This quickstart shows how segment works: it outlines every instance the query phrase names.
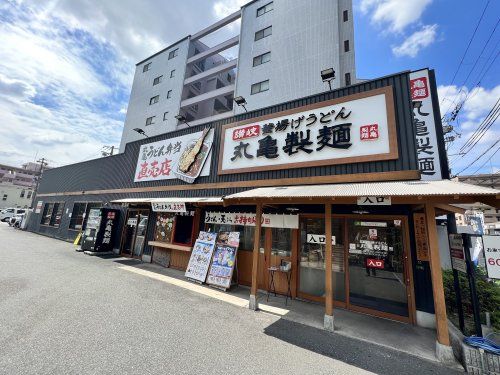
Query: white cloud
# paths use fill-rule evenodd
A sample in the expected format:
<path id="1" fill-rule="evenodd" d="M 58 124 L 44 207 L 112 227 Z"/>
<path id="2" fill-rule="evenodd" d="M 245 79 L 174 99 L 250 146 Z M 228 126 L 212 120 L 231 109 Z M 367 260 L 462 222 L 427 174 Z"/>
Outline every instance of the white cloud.
<path id="1" fill-rule="evenodd" d="M 215 16 L 219 19 L 226 17 L 240 9 L 244 4 L 248 2 L 248 0 L 223 0 L 221 1 L 216 1 L 213 6 L 213 12 Z"/>
<path id="2" fill-rule="evenodd" d="M 420 30 L 413 33 L 407 38 L 398 46 L 393 47 L 392 50 L 395 55 L 399 57 L 405 56 L 414 57 L 418 54 L 420 50 L 428 46 L 434 42 L 436 38 L 437 32 L 437 25 L 436 24 L 432 25 L 427 25 L 423 26 Z"/>
<path id="3" fill-rule="evenodd" d="M 402 32 L 407 26 L 417 22 L 421 17 L 423 13 L 432 0 L 361 0 L 360 7 L 361 12 L 370 16 L 371 21 L 375 24 L 382 26 L 388 26 L 390 31 L 397 32 Z"/>

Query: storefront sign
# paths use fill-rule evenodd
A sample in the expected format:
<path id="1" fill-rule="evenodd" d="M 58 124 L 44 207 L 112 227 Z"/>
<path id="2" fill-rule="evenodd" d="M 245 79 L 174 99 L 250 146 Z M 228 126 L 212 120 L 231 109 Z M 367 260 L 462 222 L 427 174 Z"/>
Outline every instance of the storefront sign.
<path id="1" fill-rule="evenodd" d="M 43 205 L 43 201 L 38 201 L 36 206 L 35 213 L 41 213 L 41 210 Z"/>
<path id="2" fill-rule="evenodd" d="M 232 225 L 255 226 L 256 220 L 256 213 L 235 213 L 213 212 L 206 212 L 205 217 L 205 223 L 210 224 L 223 224 Z M 298 220 L 298 215 L 262 214 L 261 227 L 287 228 L 294 229 L 298 229 L 299 225 Z"/>
<path id="3" fill-rule="evenodd" d="M 418 261 L 429 261 L 429 250 L 427 229 L 426 222 L 425 214 L 421 213 L 415 213 L 413 216 L 414 228 L 416 244 L 416 253 Z"/>
<path id="4" fill-rule="evenodd" d="M 130 226 L 137 226 L 137 218 L 129 218 L 127 221 L 127 225 Z"/>
<path id="5" fill-rule="evenodd" d="M 317 244 L 321 244 L 322 245 L 326 244 L 326 236 L 324 235 L 311 234 L 307 234 L 307 243 Z M 334 236 L 332 236 L 332 245 L 336 245 L 336 237 Z"/>
<path id="6" fill-rule="evenodd" d="M 208 274 L 207 283 L 213 285 L 227 289 L 231 286 L 231 281 L 235 263 L 236 255 L 239 244 L 239 232 L 219 232 L 219 233 L 215 250 Z"/>
<path id="7" fill-rule="evenodd" d="M 366 267 L 370 268 L 383 269 L 385 268 L 385 262 L 383 259 L 379 259 L 367 258 L 366 261 Z"/>
<path id="8" fill-rule="evenodd" d="M 102 244 L 110 244 L 112 236 L 113 227 L 114 223 L 114 217 L 115 219 L 114 213 L 110 212 L 107 217 L 102 241 Z M 110 214 L 114 214 L 112 215 L 110 217 Z"/>
<path id="9" fill-rule="evenodd" d="M 387 227 L 387 222 L 368 222 L 360 221 L 356 221 L 353 223 L 357 226 L 363 226 L 380 227 Z"/>
<path id="10" fill-rule="evenodd" d="M 485 251 L 486 268 L 487 268 L 488 277 L 494 279 L 500 279 L 500 236 L 485 235 L 483 238 L 483 243 Z"/>
<path id="11" fill-rule="evenodd" d="M 214 130 L 208 130 L 177 137 L 142 145 L 139 152 L 135 175 L 134 182 L 138 182 L 153 181 L 171 179 L 180 179 L 186 182 L 193 183 L 198 176 L 208 176 L 210 173 L 211 149 L 213 141 Z"/>
<path id="12" fill-rule="evenodd" d="M 254 171 L 284 169 L 367 161 L 396 159 L 398 155 L 392 94 L 392 88 L 388 87 L 374 90 L 364 95 L 353 95 L 343 102 L 331 101 L 329 105 L 322 104 L 320 108 L 313 106 L 309 109 L 264 120 L 253 121 L 248 124 L 237 126 L 231 124 L 224 127 L 221 136 L 219 174 L 236 173 Z"/>
<path id="13" fill-rule="evenodd" d="M 422 70 L 410 73 L 410 92 L 413 105 L 414 119 L 416 133 L 418 162 L 422 180 L 441 180 L 442 176 L 440 160 L 434 115 L 428 70 Z"/>
<path id="14" fill-rule="evenodd" d="M 464 252 L 462 236 L 461 234 L 449 234 L 450 254 L 451 256 L 452 268 L 461 272 L 467 273 L 467 269 L 466 264 Z"/>
<path id="15" fill-rule="evenodd" d="M 217 235 L 216 233 L 200 231 L 199 235 L 192 250 L 191 255 L 185 274 L 185 276 L 196 281 L 205 282 L 212 257 L 215 245 Z"/>
<path id="16" fill-rule="evenodd" d="M 155 212 L 186 212 L 186 206 L 184 202 L 152 202 L 152 210 Z"/>
<path id="17" fill-rule="evenodd" d="M 357 200 L 357 205 L 391 205 L 391 197 L 377 196 L 364 196 L 362 197 L 358 197 Z"/>

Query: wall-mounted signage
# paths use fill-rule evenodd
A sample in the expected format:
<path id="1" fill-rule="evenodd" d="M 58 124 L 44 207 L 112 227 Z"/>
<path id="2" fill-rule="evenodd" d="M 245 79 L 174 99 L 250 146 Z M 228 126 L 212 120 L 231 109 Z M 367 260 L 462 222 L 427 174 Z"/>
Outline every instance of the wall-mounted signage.
<path id="1" fill-rule="evenodd" d="M 488 277 L 494 279 L 500 279 L 500 236 L 485 235 L 483 238 L 483 243 L 485 251 L 486 268 L 487 268 Z"/>
<path id="2" fill-rule="evenodd" d="M 155 212 L 187 212 L 186 210 L 186 206 L 184 202 L 152 202 L 152 210 Z"/>
<path id="3" fill-rule="evenodd" d="M 383 259 L 379 259 L 367 258 L 366 261 L 366 267 L 370 268 L 383 269 L 384 269 L 385 265 L 385 261 Z"/>
<path id="4" fill-rule="evenodd" d="M 364 196 L 362 197 L 358 197 L 357 200 L 357 205 L 391 205 L 391 197 L 377 196 Z"/>
<path id="5" fill-rule="evenodd" d="M 43 205 L 43 201 L 38 201 L 36 206 L 35 213 L 41 213 L 41 210 Z"/>
<path id="6" fill-rule="evenodd" d="M 418 261 L 429 261 L 429 250 L 427 228 L 425 214 L 421 213 L 415 213 L 413 216 L 414 227 L 416 246 L 416 253 Z"/>
<path id="7" fill-rule="evenodd" d="M 450 254 L 451 256 L 452 268 L 461 272 L 467 273 L 467 269 L 466 264 L 464 252 L 462 234 L 449 234 Z"/>
<path id="8" fill-rule="evenodd" d="M 218 174 L 224 174 L 268 170 L 284 169 L 380 160 L 397 159 L 398 155 L 392 87 L 386 87 L 368 92 L 326 102 L 293 111 L 289 111 L 249 121 L 244 124 L 239 123 L 226 125 L 222 130 Z"/>
<path id="9" fill-rule="evenodd" d="M 203 131 L 142 145 L 139 151 L 138 159 L 135 173 L 134 182 L 138 182 L 153 181 L 171 179 L 179 179 L 192 184 L 198 176 L 208 176 L 210 173 L 211 149 L 213 141 L 214 131 L 208 128 Z"/>
<path id="10" fill-rule="evenodd" d="M 127 226 L 137 226 L 137 218 L 129 218 L 127 221 Z"/>
<path id="11" fill-rule="evenodd" d="M 307 243 L 316 244 L 326 245 L 326 237 L 325 235 L 311 234 L 307 234 Z M 332 245 L 336 245 L 336 237 L 334 236 L 332 236 Z"/>
<path id="12" fill-rule="evenodd" d="M 232 225 L 255 226 L 256 220 L 256 213 L 235 213 L 213 212 L 206 212 L 205 217 L 205 223 L 210 224 L 223 224 Z M 298 215 L 263 214 L 262 215 L 261 227 L 266 227 L 283 228 L 298 229 L 299 225 Z"/>
<path id="13" fill-rule="evenodd" d="M 430 86 L 429 74 L 428 69 L 422 70 L 410 73 L 410 92 L 413 105 L 414 119 L 417 144 L 417 153 L 419 168 L 422 180 L 441 180 L 442 176 L 435 121 Z"/>

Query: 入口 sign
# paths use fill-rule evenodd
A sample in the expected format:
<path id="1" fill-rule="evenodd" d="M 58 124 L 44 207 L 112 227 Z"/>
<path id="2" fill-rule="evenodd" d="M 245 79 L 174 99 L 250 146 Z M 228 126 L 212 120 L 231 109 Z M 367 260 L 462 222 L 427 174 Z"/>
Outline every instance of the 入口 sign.
<path id="1" fill-rule="evenodd" d="M 383 259 L 379 259 L 367 258 L 366 261 L 366 267 L 370 268 L 383 269 L 384 269 L 385 265 L 385 261 Z"/>
<path id="2" fill-rule="evenodd" d="M 391 205 L 391 197 L 377 196 L 364 196 L 362 197 L 358 197 L 357 200 L 357 205 Z"/>
<path id="3" fill-rule="evenodd" d="M 152 202 L 152 210 L 155 212 L 186 212 L 186 206 L 184 202 Z"/>
<path id="4" fill-rule="evenodd" d="M 386 87 L 344 98 L 344 101 L 335 100 L 311 106 L 309 110 L 299 109 L 294 113 L 278 114 L 274 118 L 258 119 L 243 125 L 236 126 L 232 124 L 224 126 L 221 135 L 221 144 L 218 174 L 238 173 L 252 171 L 284 169 L 368 161 L 397 159 L 398 154 L 392 88 Z"/>
<path id="5" fill-rule="evenodd" d="M 311 234 L 307 234 L 307 243 L 316 244 L 322 244 L 322 245 L 326 244 L 326 236 L 324 235 Z M 332 245 L 336 245 L 336 237 L 332 235 Z"/>
<path id="6" fill-rule="evenodd" d="M 485 235 L 483 238 L 483 242 L 485 254 L 486 265 L 488 277 L 494 279 L 500 279 L 500 236 Z"/>

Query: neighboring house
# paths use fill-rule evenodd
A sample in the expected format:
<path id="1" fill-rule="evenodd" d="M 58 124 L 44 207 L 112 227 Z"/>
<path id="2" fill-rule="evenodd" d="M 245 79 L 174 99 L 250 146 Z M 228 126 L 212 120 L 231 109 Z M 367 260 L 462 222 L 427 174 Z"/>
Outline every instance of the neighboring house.
<path id="1" fill-rule="evenodd" d="M 40 173 L 40 164 L 31 162 L 23 164 L 23 167 L 17 167 L 0 164 L 0 208 L 15 207 L 27 208 L 31 207 L 32 201 L 37 180 Z"/>

